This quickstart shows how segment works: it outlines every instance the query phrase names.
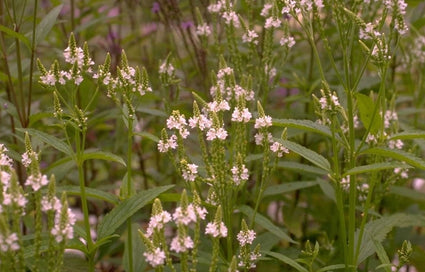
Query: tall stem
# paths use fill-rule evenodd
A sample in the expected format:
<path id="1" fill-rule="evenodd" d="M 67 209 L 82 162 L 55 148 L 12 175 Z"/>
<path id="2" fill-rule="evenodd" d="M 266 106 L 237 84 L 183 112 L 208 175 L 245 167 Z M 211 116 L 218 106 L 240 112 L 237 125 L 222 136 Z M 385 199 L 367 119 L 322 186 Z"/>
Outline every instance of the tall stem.
<path id="1" fill-rule="evenodd" d="M 36 24 L 36 18 L 37 14 L 38 0 L 35 0 L 34 3 L 33 23 L 32 28 L 32 33 L 31 54 L 30 61 L 29 82 L 28 91 L 27 112 L 27 120 L 25 124 L 25 127 L 27 127 L 29 122 L 29 117 L 31 113 L 31 107 L 33 80 L 34 61 L 35 57 L 35 44 Z"/>
<path id="2" fill-rule="evenodd" d="M 82 208 L 84 216 L 84 225 L 86 233 L 86 237 L 87 247 L 89 254 L 88 258 L 89 264 L 89 271 L 94 272 L 94 255 L 91 251 L 93 247 L 93 242 L 90 229 L 89 216 L 88 205 L 85 187 L 84 162 L 84 157 L 83 159 L 84 152 L 85 140 L 85 131 L 81 132 L 76 130 L 76 137 L 77 159 L 77 163 L 79 178 Z"/>
<path id="3" fill-rule="evenodd" d="M 132 157 L 133 135 L 133 117 L 128 116 L 128 125 L 127 160 L 127 185 L 126 183 L 127 189 L 127 198 L 131 197 L 133 194 L 132 171 L 131 167 L 132 161 Z M 127 221 L 127 241 L 128 249 L 127 247 L 128 253 L 128 260 L 129 272 L 133 272 L 134 271 L 133 266 L 132 233 L 132 217 L 129 217 Z"/>

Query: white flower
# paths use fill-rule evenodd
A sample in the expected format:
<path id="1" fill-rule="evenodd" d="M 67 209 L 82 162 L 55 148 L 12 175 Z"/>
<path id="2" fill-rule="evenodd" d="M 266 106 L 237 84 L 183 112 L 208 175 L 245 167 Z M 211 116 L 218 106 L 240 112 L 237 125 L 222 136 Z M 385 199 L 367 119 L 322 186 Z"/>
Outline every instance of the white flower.
<path id="1" fill-rule="evenodd" d="M 187 210 L 182 210 L 182 208 L 181 207 L 177 207 L 173 215 L 173 217 L 174 221 L 178 224 L 188 225 L 192 222 L 196 222 L 197 221 L 197 217 L 196 213 L 195 208 L 192 204 L 189 204 L 186 209 Z"/>
<path id="2" fill-rule="evenodd" d="M 257 129 L 268 127 L 272 126 L 272 118 L 269 116 L 263 116 L 265 117 L 260 117 L 255 120 L 255 125 L 253 126 Z"/>
<path id="3" fill-rule="evenodd" d="M 214 101 L 207 104 L 208 108 L 211 112 L 215 112 L 224 111 L 230 110 L 230 107 L 227 101 L 224 100 L 220 102 Z"/>
<path id="4" fill-rule="evenodd" d="M 245 43 L 249 43 L 258 44 L 258 39 L 257 41 L 258 35 L 254 30 L 248 30 L 247 32 L 243 34 L 242 39 L 243 42 Z"/>
<path id="5" fill-rule="evenodd" d="M 272 142 L 274 143 L 270 146 L 270 150 L 275 153 L 277 153 L 278 158 L 283 156 L 283 153 L 289 153 L 289 150 L 282 145 L 281 143 L 277 142 Z"/>
<path id="6" fill-rule="evenodd" d="M 193 248 L 194 244 L 194 243 L 190 236 L 182 237 L 176 236 L 178 237 L 174 237 L 171 243 L 170 249 L 173 251 L 177 252 L 175 253 L 185 252 L 189 249 Z"/>
<path id="7" fill-rule="evenodd" d="M 11 179 L 11 174 L 7 173 L 9 172 L 4 171 L 0 171 L 0 177 L 1 183 L 2 183 L 4 187 L 3 189 L 7 188 L 8 187 L 9 187 Z"/>
<path id="8" fill-rule="evenodd" d="M 0 235 L 0 251 L 5 252 L 11 251 L 15 251 L 19 250 L 20 247 L 18 243 L 18 237 L 16 233 L 11 233 L 11 234 L 5 237 L 1 234 Z"/>
<path id="9" fill-rule="evenodd" d="M 42 211 L 46 212 L 49 211 L 57 211 L 62 209 L 62 205 L 60 201 L 57 197 L 52 197 L 54 198 L 50 199 L 46 196 L 43 196 L 41 200 L 41 207 Z"/>
<path id="10" fill-rule="evenodd" d="M 183 166 L 182 173 L 183 178 L 187 181 L 193 181 L 196 179 L 198 171 L 197 170 L 198 166 L 195 164 L 188 164 L 185 166 Z"/>
<path id="11" fill-rule="evenodd" d="M 275 28 L 279 27 L 281 25 L 281 21 L 279 19 L 272 17 L 270 17 L 266 19 L 265 26 L 263 26 L 267 29 L 274 27 Z"/>
<path id="12" fill-rule="evenodd" d="M 233 166 L 231 170 L 234 183 L 237 185 L 238 185 L 242 182 L 240 181 L 245 181 L 249 179 L 249 177 L 248 170 L 244 164 L 243 163 L 240 167 L 234 166 Z"/>
<path id="13" fill-rule="evenodd" d="M 177 144 L 177 136 L 175 135 L 171 135 L 169 139 L 165 140 L 160 139 L 157 145 L 158 149 L 161 153 L 167 152 L 171 149 L 176 149 L 178 145 Z"/>
<path id="14" fill-rule="evenodd" d="M 228 25 L 232 24 L 235 28 L 239 28 L 240 24 L 239 19 L 237 15 L 234 11 L 226 11 L 224 12 L 223 12 L 222 16 L 225 20 L 225 23 Z"/>
<path id="15" fill-rule="evenodd" d="M 189 118 L 189 126 L 192 128 L 197 127 L 202 131 L 203 131 L 207 128 L 210 128 L 212 125 L 212 121 L 205 116 L 206 115 L 201 114 L 201 115 Z"/>
<path id="16" fill-rule="evenodd" d="M 388 110 L 385 112 L 384 119 L 384 124 L 385 128 L 389 128 L 390 126 L 392 121 L 396 121 L 398 120 L 398 116 L 396 112 L 394 111 Z"/>
<path id="17" fill-rule="evenodd" d="M 262 133 L 258 133 L 254 135 L 256 145 L 262 145 L 263 143 L 264 138 L 264 134 Z M 272 140 L 272 134 L 270 133 L 267 134 L 268 142 L 271 142 Z"/>
<path id="18" fill-rule="evenodd" d="M 392 149 L 402 149 L 404 145 L 404 143 L 399 139 L 395 140 L 390 140 L 388 143 L 389 148 Z"/>
<path id="19" fill-rule="evenodd" d="M 242 111 L 237 108 L 236 107 L 234 111 L 232 114 L 232 119 L 230 120 L 237 122 L 242 122 L 247 123 L 251 119 L 252 115 L 247 108 L 242 109 Z"/>
<path id="20" fill-rule="evenodd" d="M 210 128 L 206 134 L 208 142 L 209 141 L 211 141 L 215 139 L 225 140 L 226 139 L 228 135 L 227 131 L 223 128 L 217 128 L 219 129 L 214 128 Z"/>
<path id="21" fill-rule="evenodd" d="M 350 185 L 350 176 L 346 176 L 346 177 L 341 179 L 341 185 L 342 189 L 347 191 L 348 189 L 349 191 Z"/>
<path id="22" fill-rule="evenodd" d="M 174 72 L 175 69 L 172 64 L 165 62 L 164 62 L 160 65 L 159 69 L 159 73 L 161 74 L 165 74 L 169 76 L 172 76 Z"/>
<path id="23" fill-rule="evenodd" d="M 242 229 L 237 235 L 237 239 L 241 247 L 246 245 L 248 244 L 252 244 L 254 239 L 255 239 L 256 235 L 255 231 L 251 230 L 243 231 Z"/>
<path id="24" fill-rule="evenodd" d="M 146 236 L 149 237 L 152 235 L 155 230 L 159 230 L 163 229 L 164 225 L 169 222 L 170 222 L 172 218 L 170 214 L 166 211 L 162 211 L 162 212 L 156 215 L 151 216 L 149 224 L 146 232 Z"/>
<path id="25" fill-rule="evenodd" d="M 209 36 L 211 34 L 211 30 L 209 26 L 205 23 L 202 25 L 198 25 L 196 29 L 196 34 L 199 36 Z"/>
<path id="26" fill-rule="evenodd" d="M 267 3 L 266 3 L 261 11 L 260 15 L 263 17 L 265 17 L 269 16 L 270 10 L 273 6 L 271 4 Z"/>
<path id="27" fill-rule="evenodd" d="M 31 186 L 34 191 L 38 191 L 41 187 L 46 186 L 49 182 L 46 175 L 39 176 L 41 175 L 36 176 L 30 175 L 27 179 L 25 185 L 30 186 Z"/>
<path id="28" fill-rule="evenodd" d="M 52 71 L 48 71 L 45 75 L 40 76 L 40 82 L 43 84 L 51 86 L 55 86 L 56 82 L 56 78 Z"/>
<path id="29" fill-rule="evenodd" d="M 82 48 L 81 47 L 77 47 L 76 46 L 75 51 L 70 49 L 72 48 L 68 47 L 64 50 L 63 54 L 66 62 L 72 64 L 74 64 L 76 61 L 79 68 L 80 67 L 81 68 L 84 63 L 84 53 Z"/>
<path id="30" fill-rule="evenodd" d="M 407 179 L 408 177 L 408 169 L 398 168 L 394 168 L 394 173 L 398 175 L 402 178 Z"/>
<path id="31" fill-rule="evenodd" d="M 280 44 L 283 46 L 287 46 L 289 48 L 293 47 L 295 44 L 295 39 L 291 36 L 287 36 L 289 37 L 282 37 L 280 40 Z"/>
<path id="32" fill-rule="evenodd" d="M 227 237 L 227 228 L 222 221 L 218 226 L 216 223 L 212 222 L 209 223 L 208 223 L 206 227 L 205 234 L 209 234 L 214 237 L 220 237 L 222 238 Z"/>
<path id="33" fill-rule="evenodd" d="M 67 213 L 66 215 L 62 215 L 62 209 L 57 212 L 55 216 L 55 224 L 52 230 L 51 229 L 51 233 L 55 238 L 55 240 L 59 243 L 63 241 L 65 240 L 63 239 L 72 239 L 73 237 L 73 227 L 75 223 L 76 219 L 74 213 L 68 208 L 66 212 Z M 64 218 L 66 219 L 64 222 Z"/>
<path id="34" fill-rule="evenodd" d="M 26 167 L 29 167 L 32 161 L 31 159 L 31 155 L 34 155 L 37 160 L 37 154 L 33 152 L 30 152 L 31 153 L 33 154 L 29 154 L 29 152 L 25 152 L 25 153 L 22 154 L 22 158 L 21 160 L 22 164 Z"/>
<path id="35" fill-rule="evenodd" d="M 149 251 L 143 253 L 143 254 L 145 257 L 147 262 L 153 267 L 160 266 L 158 265 L 162 265 L 165 263 L 166 255 L 165 257 L 165 252 L 163 251 L 158 247 L 153 252 L 149 252 Z"/>

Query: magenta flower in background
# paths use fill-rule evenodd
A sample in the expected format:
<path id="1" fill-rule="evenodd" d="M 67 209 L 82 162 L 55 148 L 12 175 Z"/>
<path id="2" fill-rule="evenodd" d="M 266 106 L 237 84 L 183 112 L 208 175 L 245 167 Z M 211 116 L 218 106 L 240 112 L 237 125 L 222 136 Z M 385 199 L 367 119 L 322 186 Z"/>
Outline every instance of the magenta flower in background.
<path id="1" fill-rule="evenodd" d="M 151 12 L 154 13 L 159 13 L 160 9 L 160 4 L 158 2 L 154 2 L 152 6 Z"/>

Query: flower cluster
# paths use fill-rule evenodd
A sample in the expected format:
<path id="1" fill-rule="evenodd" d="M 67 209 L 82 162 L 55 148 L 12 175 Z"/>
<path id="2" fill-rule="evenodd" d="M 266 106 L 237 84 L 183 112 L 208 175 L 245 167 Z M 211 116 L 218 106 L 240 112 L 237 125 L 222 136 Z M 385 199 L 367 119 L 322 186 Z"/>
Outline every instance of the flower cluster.
<path id="1" fill-rule="evenodd" d="M 247 269 L 252 269 L 256 267 L 256 263 L 258 259 L 261 255 L 259 252 L 259 244 L 252 252 L 251 246 L 253 242 L 256 237 L 256 234 L 254 230 L 249 229 L 244 219 L 243 221 L 242 219 L 241 230 L 237 235 L 237 239 L 239 243 L 240 247 L 240 252 L 238 256 L 239 261 L 238 266 Z"/>
<path id="2" fill-rule="evenodd" d="M 191 223 L 195 223 L 195 232 L 199 232 L 200 220 L 204 220 L 207 213 L 207 210 L 200 205 L 200 200 L 198 195 L 194 195 L 194 202 L 189 204 L 185 189 L 182 194 L 180 206 L 176 208 L 176 209 L 172 216 L 169 212 L 163 210 L 159 199 L 155 199 L 149 224 L 145 234 L 141 231 L 139 231 L 141 237 L 147 248 L 143 255 L 145 256 L 147 262 L 153 267 L 161 266 L 170 261 L 168 248 L 164 235 L 164 229 L 166 224 L 173 221 L 178 225 L 178 233 L 171 241 L 170 246 L 170 250 L 179 253 L 185 253 L 194 248 L 199 241 L 195 239 L 195 241 L 187 234 L 189 229 L 188 228 Z"/>
<path id="3" fill-rule="evenodd" d="M 63 55 L 66 63 L 72 66 L 69 70 L 60 70 L 57 62 L 54 63 L 49 71 L 44 68 L 40 62 L 38 62 L 39 68 L 41 74 L 40 81 L 43 85 L 53 87 L 57 84 L 64 85 L 68 82 L 72 82 L 76 85 L 80 85 L 83 80 L 83 74 L 85 73 L 91 75 L 93 74 L 92 65 L 93 67 L 94 63 L 89 54 L 88 49 L 87 42 L 84 46 L 84 49 L 80 47 L 77 47 L 74 35 L 71 34 L 68 45 L 68 47 L 64 50 Z"/>
<path id="4" fill-rule="evenodd" d="M 244 164 L 240 164 L 239 166 L 233 166 L 231 169 L 233 180 L 233 181 L 236 185 L 240 185 L 242 181 L 247 181 L 249 178 L 248 170 Z"/>

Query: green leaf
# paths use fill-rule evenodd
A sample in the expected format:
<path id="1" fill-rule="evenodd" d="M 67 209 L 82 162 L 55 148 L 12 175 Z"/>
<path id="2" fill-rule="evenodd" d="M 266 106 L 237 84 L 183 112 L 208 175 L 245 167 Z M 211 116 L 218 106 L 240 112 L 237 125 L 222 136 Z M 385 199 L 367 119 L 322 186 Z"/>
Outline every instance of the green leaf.
<path id="1" fill-rule="evenodd" d="M 359 107 L 360 118 L 364 125 L 367 130 L 370 126 L 370 131 L 372 134 L 376 134 L 379 130 L 381 126 L 382 122 L 381 116 L 378 112 L 373 116 L 376 105 L 374 101 L 369 96 L 359 93 L 356 94 L 358 109 Z"/>
<path id="2" fill-rule="evenodd" d="M 336 203 L 336 199 L 334 187 L 331 185 L 329 181 L 323 179 L 319 179 L 318 177 L 317 181 L 322 190 L 325 195 Z"/>
<path id="3" fill-rule="evenodd" d="M 141 138 L 146 138 L 152 140 L 154 142 L 158 143 L 160 139 L 156 136 L 150 133 L 146 132 L 135 132 L 134 135 L 139 136 L 143 137 Z"/>
<path id="4" fill-rule="evenodd" d="M 144 106 L 141 106 L 137 107 L 136 111 L 139 112 L 146 113 L 153 116 L 164 117 L 168 117 L 164 111 L 153 109 L 147 107 L 143 105 Z"/>
<path id="5" fill-rule="evenodd" d="M 81 255 L 75 253 L 65 252 L 64 255 L 62 271 L 65 272 L 82 272 L 89 271 L 89 268 L 88 263 L 85 258 L 86 257 L 80 256 Z"/>
<path id="6" fill-rule="evenodd" d="M 103 218 L 98 227 L 98 239 L 101 239 L 114 233 L 114 231 L 122 225 L 126 220 L 143 207 L 158 196 L 160 194 L 175 186 L 173 185 L 167 185 L 143 191 L 135 195 L 130 198 L 125 200 L 117 206 Z"/>
<path id="7" fill-rule="evenodd" d="M 145 271 L 145 269 L 144 269 L 146 265 L 145 258 L 141 258 L 139 254 L 146 251 L 145 247 L 142 241 L 142 239 L 138 239 L 139 235 L 138 230 L 140 228 L 140 224 L 134 223 L 132 225 L 132 247 L 131 254 L 133 254 L 133 267 L 132 271 Z M 123 265 L 125 269 L 124 271 L 130 271 L 129 267 L 128 254 L 129 254 L 128 247 L 128 239 L 126 239 L 125 243 L 123 261 Z"/>
<path id="8" fill-rule="evenodd" d="M 36 28 L 35 38 L 35 42 L 34 47 L 41 41 L 46 37 L 53 27 L 57 20 L 57 18 L 63 6 L 63 4 L 54 8 L 45 16 L 43 18 Z"/>
<path id="9" fill-rule="evenodd" d="M 30 52 L 31 50 L 31 45 L 29 39 L 25 36 L 24 35 L 14 31 L 15 30 L 10 29 L 3 25 L 0 25 L 0 31 L 5 33 L 10 36 L 16 38 L 22 42 L 28 49 Z"/>
<path id="10" fill-rule="evenodd" d="M 118 205 L 119 201 L 118 197 L 116 195 L 100 190 L 86 187 L 85 189 L 86 191 L 87 197 L 90 198 L 105 201 L 115 205 Z M 80 196 L 81 194 L 80 187 L 78 186 L 61 186 L 56 189 L 58 194 L 59 194 L 66 191 L 67 195 L 71 195 Z"/>
<path id="11" fill-rule="evenodd" d="M 336 270 L 343 269 L 350 267 L 352 267 L 344 264 L 336 264 L 334 265 L 330 265 L 317 270 L 316 272 L 323 272 Z"/>
<path id="12" fill-rule="evenodd" d="M 398 150 L 381 147 L 376 147 L 374 148 L 368 149 L 363 151 L 362 153 L 365 154 L 370 154 L 379 155 L 384 157 L 388 157 L 401 161 L 406 162 L 406 163 L 418 168 L 425 170 L 425 161 L 422 159 L 402 150 Z"/>
<path id="13" fill-rule="evenodd" d="M 303 157 L 317 166 L 329 172 L 331 171 L 330 168 L 330 164 L 328 160 L 321 155 L 297 143 L 290 141 L 279 139 L 275 139 L 279 142 L 285 147 Z"/>
<path id="14" fill-rule="evenodd" d="M 319 175 L 322 176 L 327 174 L 327 172 L 320 168 L 313 166 L 300 163 L 292 161 L 280 161 L 276 164 L 277 168 L 282 168 L 290 170 L 293 170 L 299 173 L 303 173 Z"/>
<path id="15" fill-rule="evenodd" d="M 73 152 L 70 147 L 61 140 L 51 135 L 44 132 L 39 131 L 35 129 L 29 129 L 31 128 L 23 129 L 18 128 L 17 130 L 23 132 L 27 131 L 31 136 L 36 138 L 45 143 L 66 154 L 72 157 L 73 153 Z"/>
<path id="16" fill-rule="evenodd" d="M 416 214 L 410 214 L 398 213 L 389 216 L 380 218 L 369 222 L 365 225 L 364 232 L 361 242 L 359 254 L 357 261 L 357 265 L 361 263 L 368 257 L 375 253 L 376 249 L 374 245 L 374 239 L 378 242 L 382 242 L 386 237 L 389 232 L 395 227 L 425 226 L 425 216 Z M 355 237 L 356 245 L 358 240 L 359 234 L 359 230 L 356 230 Z"/>
<path id="17" fill-rule="evenodd" d="M 328 137 L 332 137 L 332 133 L 328 127 L 309 120 L 284 119 L 273 119 L 273 124 L 274 126 L 283 127 L 290 127 L 300 129 L 305 131 L 314 132 Z"/>
<path id="18" fill-rule="evenodd" d="M 269 196 L 275 195 L 282 194 L 293 191 L 311 187 L 317 185 L 318 185 L 317 181 L 298 181 L 294 182 L 290 182 L 278 185 L 268 187 L 264 192 L 264 197 Z"/>
<path id="19" fill-rule="evenodd" d="M 391 186 L 390 189 L 390 193 L 401 196 L 409 198 L 414 201 L 425 202 L 425 194 L 419 191 L 404 187 L 400 186 Z"/>
<path id="20" fill-rule="evenodd" d="M 124 160 L 120 157 L 112 153 L 108 152 L 91 150 L 86 150 L 84 154 L 83 155 L 83 160 L 97 159 L 102 160 L 111 161 L 119 163 L 123 165 L 124 166 L 126 166 L 126 164 Z"/>
<path id="21" fill-rule="evenodd" d="M 282 254 L 274 252 L 266 251 L 265 254 L 273 257 L 289 265 L 297 270 L 297 271 L 302 272 L 308 272 L 308 270 L 303 267 L 294 260 Z"/>
<path id="22" fill-rule="evenodd" d="M 387 272 L 391 272 L 391 263 L 384 248 L 381 243 L 374 239 L 372 240 L 375 248 L 375 250 L 382 265 L 378 266 L 383 268 Z"/>
<path id="23" fill-rule="evenodd" d="M 423 131 L 405 131 L 403 132 L 391 135 L 389 138 L 391 140 L 402 139 L 400 140 L 415 139 L 420 138 L 425 139 L 425 132 Z"/>
<path id="24" fill-rule="evenodd" d="M 282 229 L 275 225 L 269 219 L 262 215 L 258 213 L 257 212 L 255 219 L 255 223 L 261 226 L 273 234 L 284 240 L 297 244 L 297 242 L 295 241 L 286 234 Z M 238 208 L 240 211 L 248 217 L 251 218 L 253 217 L 254 211 L 251 207 L 244 205 Z"/>
<path id="25" fill-rule="evenodd" d="M 377 163 L 366 165 L 355 167 L 349 170 L 342 175 L 344 176 L 353 175 L 363 173 L 379 171 L 388 169 L 401 168 L 411 168 L 411 167 L 405 164 L 394 162 L 385 162 L 381 163 Z"/>

